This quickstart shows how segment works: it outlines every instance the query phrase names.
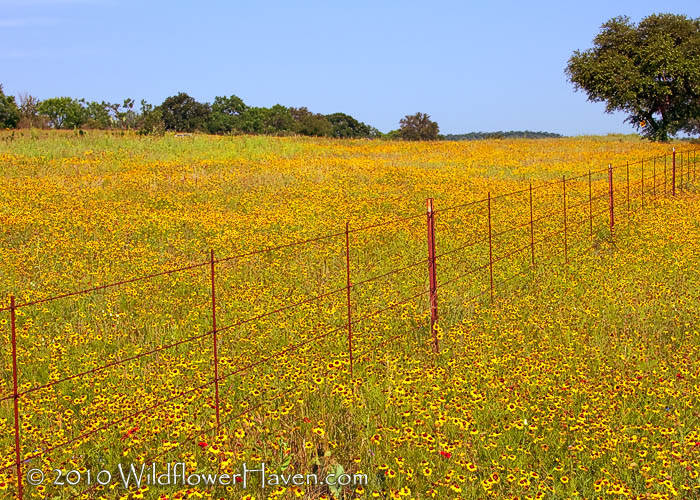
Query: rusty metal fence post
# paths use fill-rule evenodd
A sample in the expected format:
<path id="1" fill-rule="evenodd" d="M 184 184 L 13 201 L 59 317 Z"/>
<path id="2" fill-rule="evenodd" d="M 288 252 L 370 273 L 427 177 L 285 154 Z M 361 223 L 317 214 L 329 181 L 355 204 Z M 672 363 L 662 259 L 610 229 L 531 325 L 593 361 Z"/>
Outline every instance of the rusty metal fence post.
<path id="1" fill-rule="evenodd" d="M 644 161 L 642 158 L 641 167 L 641 208 L 644 209 L 644 196 L 645 184 L 644 179 Z"/>
<path id="2" fill-rule="evenodd" d="M 345 229 L 346 278 L 346 291 L 347 313 L 347 321 L 348 343 L 349 353 L 350 373 L 351 379 L 353 376 L 353 348 L 352 327 L 351 304 L 351 279 L 350 275 L 349 234 L 349 222 L 346 222 Z"/>
<path id="3" fill-rule="evenodd" d="M 491 302 L 493 302 L 494 295 L 493 272 L 493 262 L 492 239 L 492 230 L 491 207 L 491 196 L 489 191 L 488 196 L 488 230 L 489 252 L 489 265 L 490 287 L 490 294 Z"/>
<path id="4" fill-rule="evenodd" d="M 566 181 L 565 174 L 562 178 L 563 194 L 563 213 L 564 235 L 564 245 L 565 263 L 568 264 L 568 246 L 567 223 L 567 212 L 566 189 Z"/>
<path id="5" fill-rule="evenodd" d="M 672 195 L 675 196 L 676 194 L 676 153 L 675 148 L 673 148 L 672 155 Z"/>
<path id="6" fill-rule="evenodd" d="M 629 166 L 629 162 L 627 162 L 626 165 L 626 178 L 627 200 L 627 207 L 628 217 L 631 210 L 630 203 L 630 181 Z"/>
<path id="7" fill-rule="evenodd" d="M 609 193 L 609 218 L 610 232 L 611 238 L 613 237 L 614 223 L 614 210 L 613 187 L 613 175 L 612 164 L 609 164 L 608 169 Z"/>
<path id="8" fill-rule="evenodd" d="M 533 207 L 532 184 L 530 181 L 529 186 L 529 197 L 530 219 L 530 235 L 531 257 L 531 262 L 534 267 L 535 261 L 534 233 Z"/>
<path id="9" fill-rule="evenodd" d="M 431 332 L 433 343 L 433 349 L 435 353 L 439 353 L 439 347 L 436 324 L 438 320 L 437 299 L 436 259 L 435 254 L 435 238 L 434 219 L 433 198 L 428 198 L 426 202 L 427 208 L 427 228 L 428 236 L 427 240 L 428 248 L 429 280 L 430 311 L 431 315 Z"/>
<path id="10" fill-rule="evenodd" d="M 687 159 L 686 163 L 687 167 L 686 184 L 686 189 L 689 188 L 690 184 L 690 150 L 688 150 L 687 155 Z"/>
<path id="11" fill-rule="evenodd" d="M 218 339 L 216 317 L 216 305 L 215 282 L 215 267 L 214 250 L 210 249 L 210 262 L 211 294 L 212 320 L 213 353 L 214 361 L 214 375 L 215 397 L 215 405 L 217 428 L 220 426 L 220 412 L 219 389 L 218 351 Z"/>
<path id="12" fill-rule="evenodd" d="M 17 342 L 16 339 L 16 314 L 15 297 L 11 295 L 10 299 L 11 333 L 12 361 L 13 390 L 14 434 L 15 448 L 16 470 L 18 485 L 18 496 L 19 500 L 23 500 L 23 489 L 21 460 L 20 439 L 19 405 L 18 384 Z"/>
<path id="13" fill-rule="evenodd" d="M 628 217 L 631 209 L 630 206 L 630 162 L 627 162 L 627 213 Z"/>
<path id="14" fill-rule="evenodd" d="M 592 190 L 591 171 L 589 167 L 588 174 L 589 199 L 589 233 L 592 238 L 593 235 L 593 221 L 592 198 Z"/>

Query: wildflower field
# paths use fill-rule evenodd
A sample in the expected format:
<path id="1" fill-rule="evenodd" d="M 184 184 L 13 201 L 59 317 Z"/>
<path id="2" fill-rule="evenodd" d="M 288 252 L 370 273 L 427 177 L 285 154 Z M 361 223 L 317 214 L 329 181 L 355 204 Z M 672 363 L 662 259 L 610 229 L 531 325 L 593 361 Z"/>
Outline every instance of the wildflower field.
<path id="1" fill-rule="evenodd" d="M 673 196 L 669 144 L 651 144 L 627 136 L 419 143 L 238 136 L 143 137 L 95 132 L 26 132 L 0 133 L 0 336 L 0 498 L 19 498 L 18 460 L 24 498 L 74 499 L 319 498 L 700 498 L 700 264 L 700 202 L 693 145 L 677 143 L 677 193 Z M 130 464 L 179 462 L 192 471 L 235 472 L 265 463 L 270 472 L 367 474 L 367 485 L 263 485 L 258 479 L 219 487 L 99 484 L 88 473 Z M 434 340 L 430 324 L 426 199 L 433 198 L 438 321 Z M 612 166 L 614 229 L 610 230 L 609 162 Z M 40 485 L 27 482 L 29 470 L 41 470 L 47 479 Z M 67 471 L 80 471 L 80 480 L 65 482 Z M 15 441 L 15 402 L 20 430 Z"/>

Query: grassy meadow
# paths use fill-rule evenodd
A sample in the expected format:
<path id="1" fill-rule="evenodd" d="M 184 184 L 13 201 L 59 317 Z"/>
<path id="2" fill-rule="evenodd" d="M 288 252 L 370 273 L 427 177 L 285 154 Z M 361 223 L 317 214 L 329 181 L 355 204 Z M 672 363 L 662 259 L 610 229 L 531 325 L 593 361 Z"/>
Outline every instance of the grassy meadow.
<path id="1" fill-rule="evenodd" d="M 693 155 L 677 154 L 684 188 L 671 198 L 670 147 L 624 136 L 420 143 L 239 136 L 144 137 L 96 132 L 20 131 L 0 134 L 0 308 L 15 295 L 22 470 L 41 469 L 48 479 L 43 485 L 24 485 L 24 499 L 335 498 L 700 498 L 700 265 L 700 207 Z M 185 462 L 190 471 L 239 471 L 242 463 L 288 473 L 364 473 L 369 484 L 336 489 L 321 485 L 290 486 L 164 487 L 84 484 L 86 472 L 144 463 Z M 10 311 L 0 311 L 0 498 L 17 498 Z M 434 198 L 440 353 L 433 353 L 429 319 L 425 201 Z M 211 251 L 215 259 L 218 380 L 214 376 Z M 614 164 L 615 230 L 610 237 L 606 164 Z M 55 470 L 82 472 L 80 484 L 54 486 Z M 349 256 L 353 367 L 350 371 L 346 262 Z M 122 285 L 45 302 L 45 298 L 124 280 Z M 188 269 L 143 280 L 131 279 L 184 266 Z M 489 209 L 492 246 L 493 302 L 489 264 Z M 221 403 L 218 428 L 215 403 L 217 384 Z M 675 143 L 679 153 L 692 149 L 688 143 Z"/>

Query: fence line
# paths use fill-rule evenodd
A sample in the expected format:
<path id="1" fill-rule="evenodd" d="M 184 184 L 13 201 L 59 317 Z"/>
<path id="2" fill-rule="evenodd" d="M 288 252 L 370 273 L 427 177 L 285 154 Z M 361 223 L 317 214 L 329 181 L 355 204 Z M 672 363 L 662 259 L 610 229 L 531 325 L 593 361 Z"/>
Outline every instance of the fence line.
<path id="1" fill-rule="evenodd" d="M 487 288 L 465 298 L 464 305 L 476 301 L 488 293 L 493 303 L 496 288 L 528 273 L 527 268 L 499 280 L 494 275 L 494 267 L 510 258 L 529 252 L 526 258 L 531 270 L 539 258 L 536 251 L 541 244 L 562 237 L 564 264 L 570 262 L 572 228 L 588 229 L 588 238 L 593 239 L 593 220 L 608 212 L 608 236 L 614 239 L 620 208 L 626 206 L 626 214 L 631 214 L 631 196 L 638 185 L 642 210 L 652 200 L 658 199 L 659 192 L 668 195 L 667 160 L 671 159 L 671 194 L 687 191 L 691 181 L 697 180 L 697 149 L 677 153 L 674 149 L 671 153 L 591 171 L 573 177 L 550 180 L 518 190 L 472 201 L 443 208 L 436 208 L 433 198 L 426 199 L 426 214 L 413 214 L 360 227 L 352 227 L 346 222 L 345 230 L 217 259 L 212 248 L 208 260 L 155 273 L 20 303 L 16 303 L 14 295 L 10 296 L 9 306 L 0 308 L 0 312 L 10 311 L 12 363 L 12 393 L 0 398 L 0 402 L 13 399 L 14 461 L 0 468 L 0 472 L 14 468 L 16 473 L 16 497 L 24 499 L 22 464 L 116 426 L 189 394 L 214 386 L 215 432 L 227 423 L 280 397 L 267 400 L 237 416 L 222 421 L 219 382 L 252 369 L 331 335 L 347 331 L 347 354 L 350 380 L 354 378 L 354 365 L 370 354 L 424 327 L 429 327 L 429 342 L 435 355 L 440 353 L 438 326 L 438 291 L 476 273 L 488 271 Z M 21 368 L 17 355 L 16 312 L 20 309 L 199 268 L 208 268 L 210 286 L 211 330 L 197 334 L 20 391 L 19 380 Z M 205 383 L 161 400 L 153 404 L 22 458 L 21 414 L 20 401 L 22 397 L 71 380 L 82 379 L 107 369 L 118 366 L 183 345 L 205 339 L 212 342 L 213 378 Z M 249 257 L 316 243 L 326 243 L 344 238 L 344 286 L 227 324 L 217 323 L 216 265 Z M 221 372 L 218 348 L 223 332 L 345 292 L 346 317 L 343 323 L 314 329 L 318 334 L 228 372 Z M 373 229 L 415 221 L 425 215 L 427 229 L 427 257 L 357 281 L 352 280 L 351 252 L 353 248 L 350 236 Z M 429 319 L 358 353 L 355 349 L 353 326 L 424 296 L 429 299 Z M 410 295 L 391 300 L 388 305 L 354 317 L 351 291 L 360 287 L 426 264 L 428 287 Z M 488 232 L 464 244 L 440 253 L 436 251 L 436 223 L 448 213 L 462 215 L 468 210 L 475 210 L 486 208 L 486 213 L 472 211 L 466 215 L 487 216 Z M 437 264 L 459 251 L 476 250 L 488 242 L 488 262 L 474 265 L 465 272 L 439 282 Z M 529 195 L 525 221 L 494 232 L 494 202 L 517 195 Z M 561 205 L 535 218 L 533 206 L 534 194 L 546 187 L 558 190 L 560 184 Z M 526 243 L 500 253 L 494 251 L 502 237 L 514 234 L 520 230 L 527 230 Z M 607 192 L 594 195 L 592 176 L 607 174 Z M 535 226 L 546 219 L 558 224 L 557 217 L 562 225 L 536 238 Z M 570 204 L 572 188 L 587 188 L 588 197 Z M 631 183 L 630 167 L 639 168 L 641 178 Z M 663 192 L 657 164 L 663 158 Z M 594 209 L 594 203 L 607 198 L 607 207 Z M 619 177 L 624 172 L 623 196 L 620 196 Z M 467 258 L 452 264 L 455 270 L 472 258 Z M 583 217 L 576 217 L 575 212 L 586 208 Z M 175 448 L 167 448 L 162 455 Z"/>

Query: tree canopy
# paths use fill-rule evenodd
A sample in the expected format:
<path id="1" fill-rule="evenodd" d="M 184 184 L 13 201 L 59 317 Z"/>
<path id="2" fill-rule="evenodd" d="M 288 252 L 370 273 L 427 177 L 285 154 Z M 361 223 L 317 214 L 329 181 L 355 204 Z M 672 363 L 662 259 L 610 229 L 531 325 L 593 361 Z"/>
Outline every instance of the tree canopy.
<path id="1" fill-rule="evenodd" d="M 0 85 L 0 128 L 16 128 L 20 120 L 20 113 L 15 100 L 14 96 L 7 96 L 4 94 L 2 85 Z"/>
<path id="2" fill-rule="evenodd" d="M 532 139 L 549 138 L 562 138 L 562 134 L 540 131 L 508 131 L 486 132 L 472 132 L 461 134 L 447 134 L 442 138 L 445 140 L 453 141 L 468 140 L 505 139 L 522 138 Z"/>
<path id="3" fill-rule="evenodd" d="M 135 101 L 129 97 L 120 103 L 90 101 L 68 97 L 56 97 L 40 100 L 26 93 L 19 95 L 20 103 L 18 107 L 13 96 L 5 96 L 0 85 L 0 128 L 33 127 L 47 127 L 59 129 L 73 129 L 78 128 L 136 130 L 142 134 L 162 133 L 167 130 L 181 132 L 201 132 L 213 134 L 238 134 L 301 135 L 336 138 L 376 138 L 422 140 L 437 140 L 438 125 L 421 113 L 405 117 L 401 122 L 406 124 L 401 130 L 383 134 L 377 129 L 358 120 L 349 114 L 338 112 L 327 115 L 313 112 L 306 107 L 289 107 L 279 104 L 268 107 L 248 106 L 238 95 L 216 96 L 212 103 L 200 102 L 183 91 L 168 97 L 158 106 L 142 100 L 140 110 L 135 109 Z"/>
<path id="4" fill-rule="evenodd" d="M 220 133 L 229 133 L 236 129 L 240 117 L 248 108 L 245 104 L 242 99 L 235 95 L 231 95 L 230 97 L 220 96 L 215 97 L 214 101 L 211 106 L 211 113 L 208 119 L 207 126 L 207 130 L 211 133 L 215 134 Z"/>
<path id="5" fill-rule="evenodd" d="M 85 124 L 88 118 L 86 110 L 78 100 L 68 97 L 58 97 L 54 98 L 50 98 L 40 102 L 37 108 L 39 113 L 47 117 L 49 125 L 54 128 L 61 129 L 69 129 L 81 127 Z"/>
<path id="6" fill-rule="evenodd" d="M 180 132 L 192 132 L 203 129 L 206 122 L 210 114 L 210 107 L 206 104 L 200 103 L 184 92 L 181 92 L 176 95 L 166 98 L 160 106 L 165 129 Z"/>
<path id="7" fill-rule="evenodd" d="M 601 31 L 594 39 L 592 48 L 585 51 L 575 51 L 568 63 L 566 74 L 577 90 L 584 90 L 591 102 L 605 102 L 607 113 L 621 111 L 627 114 L 626 121 L 636 127 L 645 136 L 653 140 L 665 141 L 679 132 L 692 130 L 692 121 L 700 117 L 700 19 L 691 19 L 682 15 L 656 14 L 647 17 L 636 25 L 627 17 L 616 17 L 603 24 Z"/>
<path id="8" fill-rule="evenodd" d="M 400 125 L 399 134 L 402 139 L 414 141 L 421 140 L 437 140 L 439 132 L 438 124 L 430 119 L 430 115 L 419 112 L 412 115 L 408 115 L 400 120 Z"/>
<path id="9" fill-rule="evenodd" d="M 350 138 L 371 137 L 375 137 L 379 135 L 378 131 L 372 127 L 364 123 L 360 122 L 351 116 L 341 112 L 328 115 L 326 117 L 332 126 L 331 136 L 339 138 Z"/>

